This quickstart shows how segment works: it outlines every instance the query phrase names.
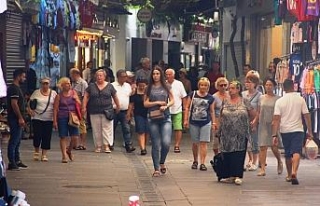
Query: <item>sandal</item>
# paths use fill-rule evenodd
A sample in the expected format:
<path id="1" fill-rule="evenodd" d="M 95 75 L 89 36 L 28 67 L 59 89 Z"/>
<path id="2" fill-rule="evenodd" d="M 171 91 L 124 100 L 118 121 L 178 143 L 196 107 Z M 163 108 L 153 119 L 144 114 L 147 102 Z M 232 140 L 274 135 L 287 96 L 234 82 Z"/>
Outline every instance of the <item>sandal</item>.
<path id="1" fill-rule="evenodd" d="M 174 149 L 174 153 L 180 153 L 181 152 L 179 146 L 175 146 Z"/>
<path id="2" fill-rule="evenodd" d="M 34 162 L 35 161 L 39 161 L 40 153 L 38 152 L 34 152 L 33 157 Z"/>
<path id="3" fill-rule="evenodd" d="M 278 175 L 282 174 L 283 170 L 283 164 L 281 161 L 278 165 L 277 169 Z"/>
<path id="4" fill-rule="evenodd" d="M 200 170 L 203 171 L 207 171 L 207 167 L 203 164 L 200 165 Z"/>
<path id="5" fill-rule="evenodd" d="M 287 182 L 291 182 L 292 181 L 291 177 L 286 177 L 285 180 Z"/>
<path id="6" fill-rule="evenodd" d="M 71 152 L 72 151 L 68 151 L 66 152 L 67 154 L 69 159 L 72 161 L 74 160 L 74 158 Z"/>
<path id="7" fill-rule="evenodd" d="M 194 161 L 191 167 L 191 169 L 197 169 L 198 165 L 198 162 Z"/>
<path id="8" fill-rule="evenodd" d="M 153 172 L 152 177 L 159 177 L 161 175 L 160 171 L 156 171 L 158 170 L 154 171 L 154 174 Z"/>
<path id="9" fill-rule="evenodd" d="M 68 163 L 68 160 L 65 158 L 63 158 L 62 161 L 62 163 Z"/>
<path id="10" fill-rule="evenodd" d="M 73 149 L 78 150 L 84 150 L 84 147 L 80 145 L 81 146 L 79 146 Z"/>
<path id="11" fill-rule="evenodd" d="M 167 171 L 166 167 L 164 167 L 160 169 L 160 172 L 163 174 L 165 174 Z"/>

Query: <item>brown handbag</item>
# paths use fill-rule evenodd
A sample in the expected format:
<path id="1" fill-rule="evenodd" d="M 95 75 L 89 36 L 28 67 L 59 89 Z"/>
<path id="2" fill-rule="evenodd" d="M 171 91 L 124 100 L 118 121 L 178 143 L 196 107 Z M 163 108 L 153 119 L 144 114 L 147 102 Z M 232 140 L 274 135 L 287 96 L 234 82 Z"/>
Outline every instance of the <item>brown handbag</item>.
<path id="1" fill-rule="evenodd" d="M 164 112 L 158 109 L 159 110 L 154 110 L 149 112 L 149 118 L 152 120 L 161 120 L 165 118 L 164 113 Z"/>
<path id="2" fill-rule="evenodd" d="M 76 112 L 74 112 L 70 111 L 69 107 L 66 101 L 64 99 L 64 102 L 66 105 L 69 112 L 69 118 L 68 125 L 70 125 L 70 126 L 78 128 L 80 125 L 80 120 Z"/>

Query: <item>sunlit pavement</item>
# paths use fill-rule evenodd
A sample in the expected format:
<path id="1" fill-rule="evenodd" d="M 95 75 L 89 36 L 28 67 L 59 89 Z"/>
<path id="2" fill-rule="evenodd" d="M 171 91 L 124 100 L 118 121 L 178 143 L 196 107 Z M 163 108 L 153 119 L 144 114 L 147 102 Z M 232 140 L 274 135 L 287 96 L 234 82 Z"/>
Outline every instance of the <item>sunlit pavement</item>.
<path id="1" fill-rule="evenodd" d="M 281 175 L 277 175 L 277 163 L 271 152 L 268 153 L 266 177 L 257 177 L 257 172 L 246 172 L 241 186 L 218 182 L 209 162 L 213 154 L 210 144 L 207 162 L 208 171 L 191 170 L 192 161 L 191 142 L 188 134 L 184 133 L 183 142 L 181 146 L 181 153 L 173 153 L 173 145 L 168 156 L 166 164 L 168 169 L 166 174 L 159 177 L 152 177 L 153 167 L 150 152 L 150 146 L 148 146 L 148 152 L 147 156 L 140 156 L 139 148 L 133 153 L 127 154 L 122 146 L 121 132 L 117 131 L 117 140 L 115 149 L 111 154 L 101 153 L 94 153 L 91 131 L 88 135 L 88 148 L 84 151 L 74 151 L 75 161 L 65 164 L 61 163 L 61 154 L 59 148 L 59 139 L 55 132 L 52 141 L 52 149 L 48 154 L 49 162 L 37 162 L 32 160 L 33 151 L 32 140 L 23 140 L 21 145 L 22 161 L 30 167 L 26 170 L 14 171 L 7 171 L 8 182 L 12 189 L 17 189 L 26 193 L 28 202 L 32 206 L 91 206 L 106 205 L 110 206 L 127 205 L 129 196 L 140 195 L 140 205 L 160 206 L 164 205 L 177 206 L 196 205 L 194 206 L 211 205 L 270 205 L 274 206 L 287 205 L 293 206 L 314 205 L 320 205 L 320 171 L 319 160 L 302 160 L 300 166 L 298 177 L 300 185 L 294 186 L 289 183 L 285 182 L 286 172 Z M 1 145 L 6 159 L 6 144 Z"/>

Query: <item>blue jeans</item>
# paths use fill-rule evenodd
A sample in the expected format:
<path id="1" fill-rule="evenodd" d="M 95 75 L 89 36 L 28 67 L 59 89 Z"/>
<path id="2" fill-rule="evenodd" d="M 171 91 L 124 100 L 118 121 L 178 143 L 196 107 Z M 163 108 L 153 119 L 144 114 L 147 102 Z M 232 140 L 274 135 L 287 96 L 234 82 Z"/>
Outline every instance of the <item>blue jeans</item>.
<path id="1" fill-rule="evenodd" d="M 156 120 L 156 121 L 148 119 L 149 125 L 150 133 L 152 144 L 152 151 L 151 151 L 155 171 L 160 169 L 160 164 L 164 164 L 170 147 L 172 132 L 172 123 L 170 115 L 167 117 L 163 120 Z"/>
<path id="2" fill-rule="evenodd" d="M 20 161 L 20 151 L 19 153 L 20 144 L 22 137 L 23 133 L 23 129 L 19 124 L 18 119 L 14 118 L 8 118 L 8 122 L 10 129 L 10 138 L 8 144 L 8 151 L 7 151 L 9 163 L 15 163 Z"/>
<path id="3" fill-rule="evenodd" d="M 130 127 L 129 123 L 126 119 L 126 116 L 127 110 L 122 110 L 117 114 L 115 115 L 114 120 L 114 135 L 115 133 L 118 122 L 120 122 L 122 130 L 123 135 L 123 139 L 125 143 L 126 146 L 130 146 L 132 143 L 131 138 Z"/>

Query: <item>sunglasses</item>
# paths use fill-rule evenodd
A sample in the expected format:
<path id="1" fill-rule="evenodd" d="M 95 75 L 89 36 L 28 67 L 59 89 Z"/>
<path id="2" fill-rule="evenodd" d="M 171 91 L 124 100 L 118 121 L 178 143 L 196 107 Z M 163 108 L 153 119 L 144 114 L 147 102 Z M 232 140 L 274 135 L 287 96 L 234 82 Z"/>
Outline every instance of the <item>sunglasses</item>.
<path id="1" fill-rule="evenodd" d="M 223 87 L 227 87 L 227 84 L 221 84 L 218 86 Z"/>

